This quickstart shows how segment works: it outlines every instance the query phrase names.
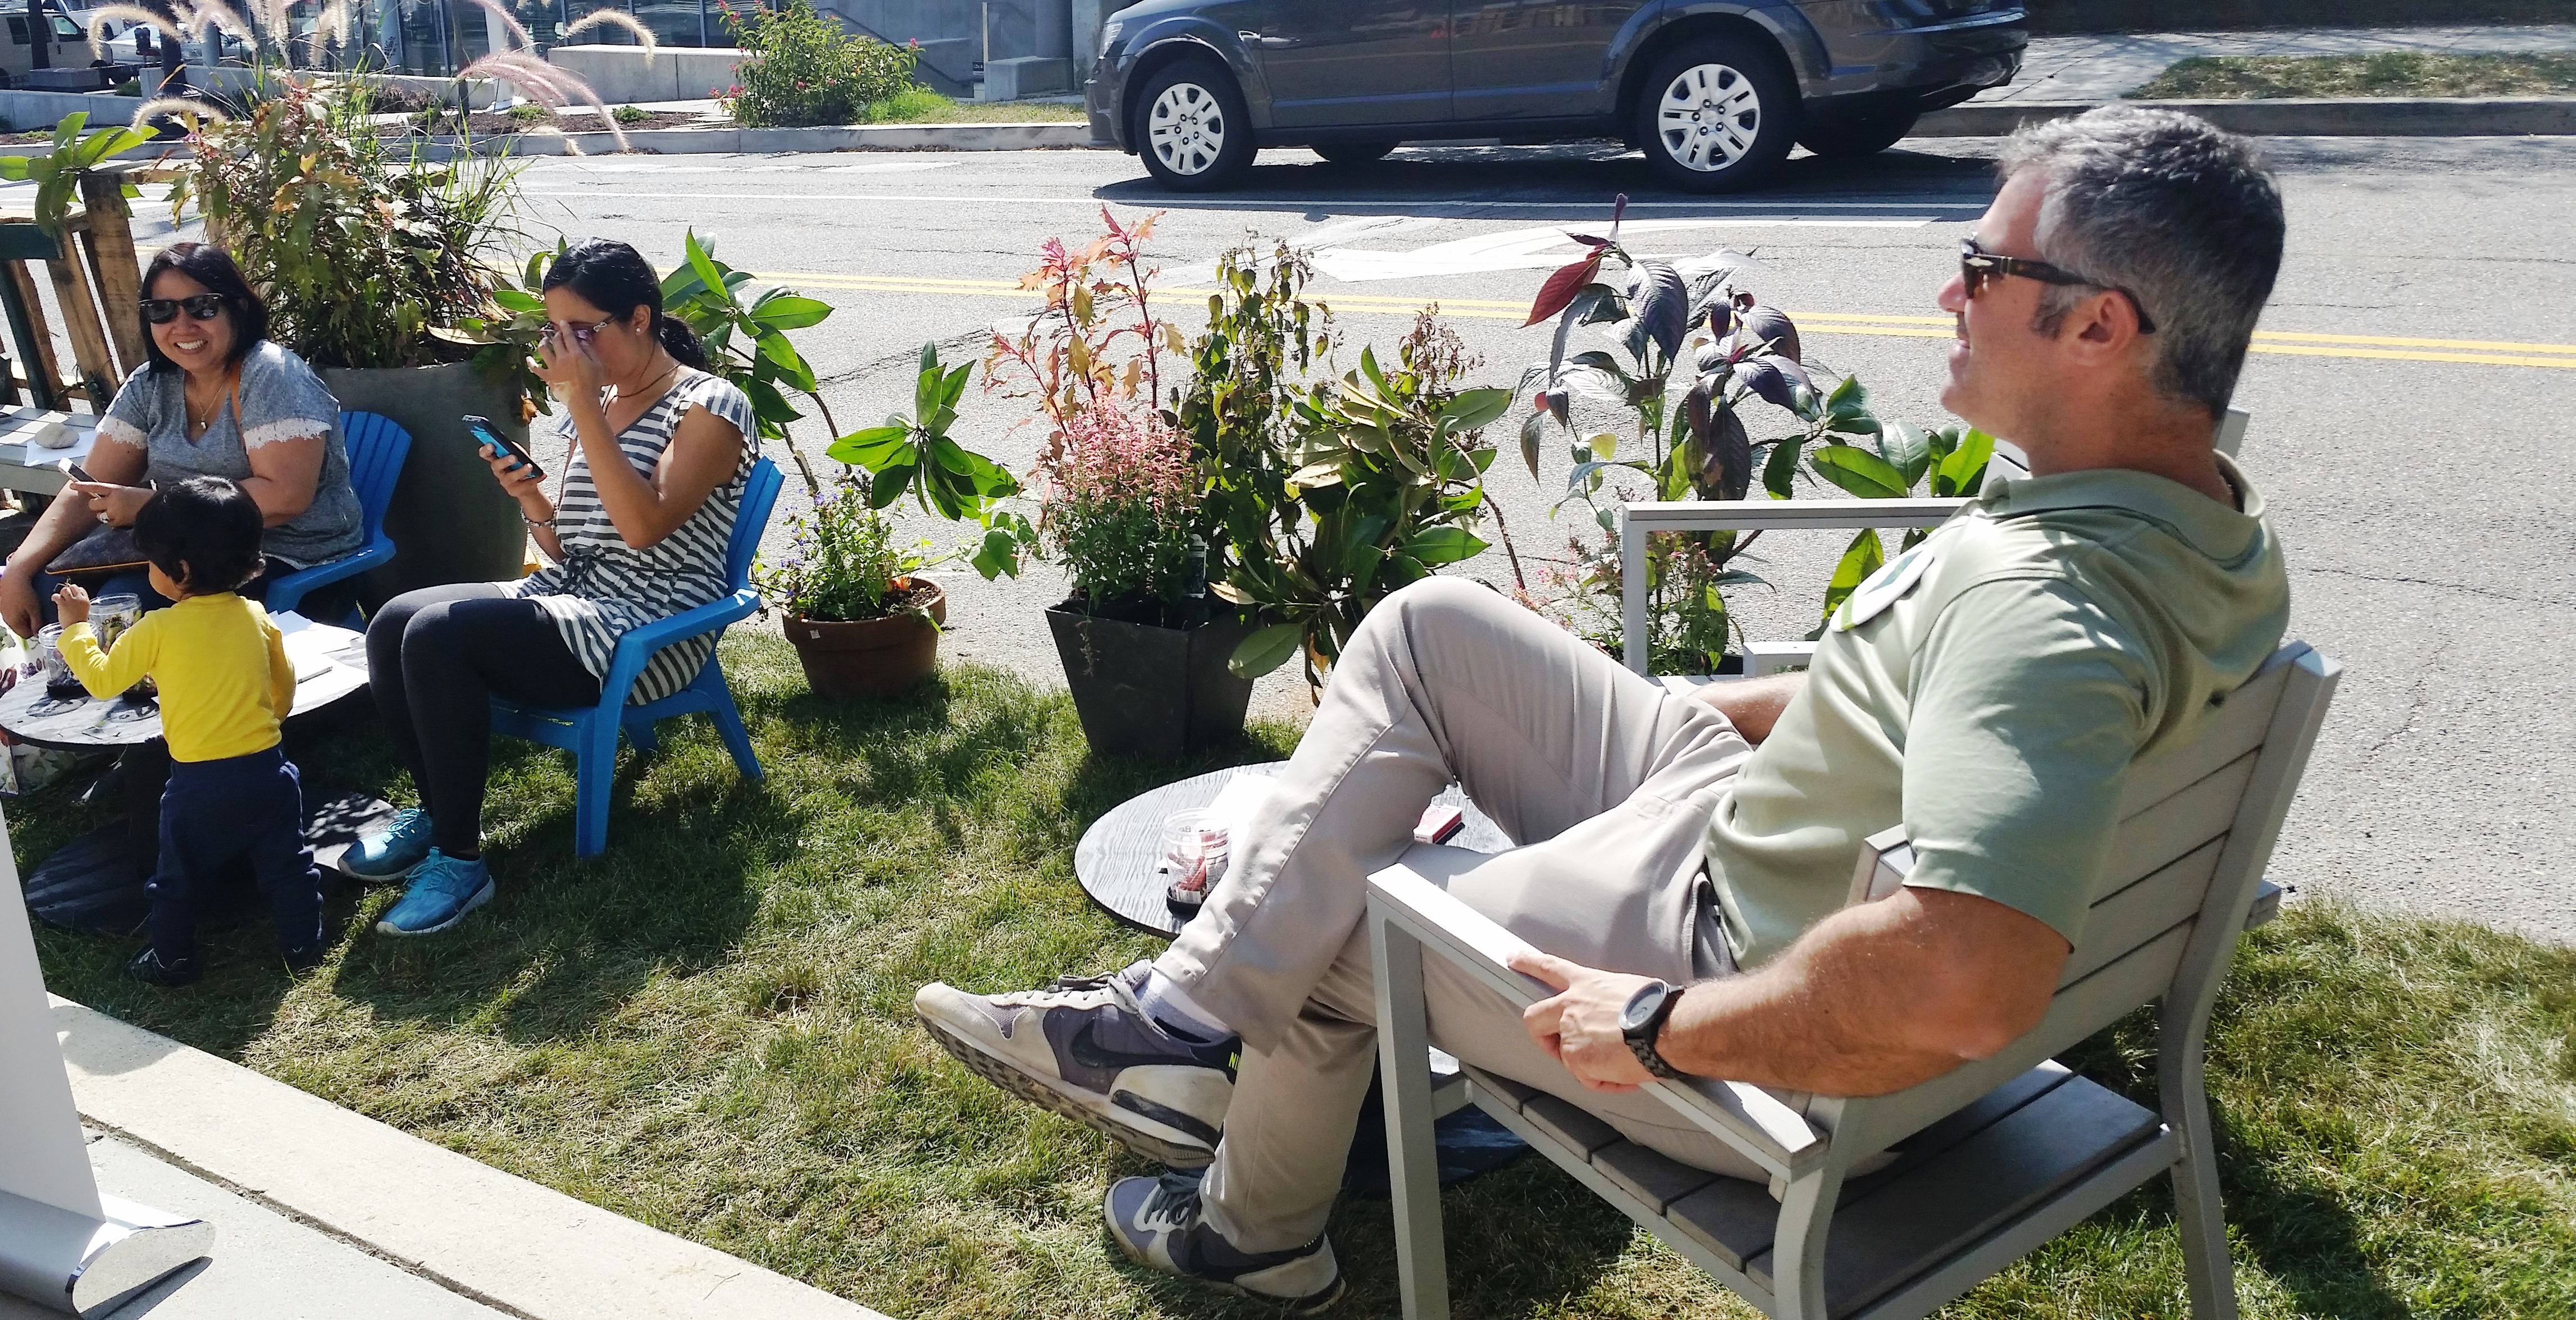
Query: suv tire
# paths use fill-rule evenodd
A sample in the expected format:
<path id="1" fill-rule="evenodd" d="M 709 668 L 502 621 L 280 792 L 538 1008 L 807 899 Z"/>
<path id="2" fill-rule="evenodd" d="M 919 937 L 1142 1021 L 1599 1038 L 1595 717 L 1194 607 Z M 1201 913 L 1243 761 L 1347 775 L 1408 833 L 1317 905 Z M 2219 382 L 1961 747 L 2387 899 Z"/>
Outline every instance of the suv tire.
<path id="1" fill-rule="evenodd" d="M 1631 108 L 1632 129 L 1658 182 L 1699 193 L 1731 191 L 1758 184 L 1779 167 L 1799 135 L 1800 105 L 1795 84 L 1777 52 L 1763 42 L 1723 35 L 1691 41 L 1653 65 Z"/>
<path id="2" fill-rule="evenodd" d="M 1149 173 L 1168 188 L 1188 192 L 1213 191 L 1235 186 L 1248 173 L 1255 153 L 1252 125 L 1245 102 L 1232 77 L 1214 61 L 1195 57 L 1179 60 L 1156 73 L 1133 100 L 1131 139 Z"/>
<path id="3" fill-rule="evenodd" d="M 1900 112 L 1869 117 L 1810 123 L 1801 129 L 1799 142 L 1815 155 L 1831 159 L 1855 159 L 1875 154 L 1891 146 L 1910 132 L 1919 118 L 1915 113 Z"/>
<path id="4" fill-rule="evenodd" d="M 1378 142 L 1339 142 L 1314 145 L 1311 149 L 1326 162 L 1343 166 L 1365 165 L 1382 159 L 1391 153 L 1398 144 L 1392 141 Z"/>

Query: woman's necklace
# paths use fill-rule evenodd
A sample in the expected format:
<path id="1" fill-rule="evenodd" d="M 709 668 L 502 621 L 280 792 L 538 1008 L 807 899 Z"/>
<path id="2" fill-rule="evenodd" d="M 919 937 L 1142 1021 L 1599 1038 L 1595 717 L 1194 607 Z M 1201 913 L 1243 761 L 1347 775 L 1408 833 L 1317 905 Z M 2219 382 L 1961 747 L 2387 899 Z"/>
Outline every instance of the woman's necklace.
<path id="1" fill-rule="evenodd" d="M 219 385 L 212 399 L 201 406 L 193 396 L 194 392 L 183 387 L 183 407 L 186 414 L 187 436 L 192 442 L 204 435 L 220 412 L 226 391 Z"/>
<path id="2" fill-rule="evenodd" d="M 673 358 L 667 368 L 651 377 L 643 386 L 631 391 L 620 385 L 613 385 L 617 398 L 622 401 L 632 399 L 649 401 L 654 397 L 653 388 L 676 374 L 681 365 Z"/>

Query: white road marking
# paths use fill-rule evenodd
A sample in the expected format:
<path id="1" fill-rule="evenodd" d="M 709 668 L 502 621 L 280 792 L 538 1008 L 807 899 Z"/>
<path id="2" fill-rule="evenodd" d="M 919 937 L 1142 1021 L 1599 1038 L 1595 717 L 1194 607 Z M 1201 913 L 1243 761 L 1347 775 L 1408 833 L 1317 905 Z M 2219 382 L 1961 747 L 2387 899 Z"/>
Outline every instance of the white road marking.
<path id="1" fill-rule="evenodd" d="M 1345 247 L 1322 248 L 1313 254 L 1316 268 L 1343 282 L 1436 277 L 1494 271 L 1562 266 L 1581 253 L 1564 228 L 1549 225 L 1450 241 L 1407 252 L 1384 252 Z M 1931 217 L 1876 219 L 1751 218 L 1653 219 L 1626 222 L 1621 237 L 1715 228 L 1764 227 L 1834 228 L 1917 228 L 1934 223 Z"/>
<path id="2" fill-rule="evenodd" d="M 1042 205 L 1111 206 L 1138 211 L 1169 209 L 1171 203 L 1082 196 L 1045 197 L 1002 194 L 930 195 L 847 193 L 796 193 L 790 194 L 617 191 L 593 188 L 577 190 L 527 190 L 523 195 L 539 197 L 604 197 L 695 201 L 878 202 L 1023 206 Z M 1226 198 L 1192 199 L 1192 209 L 1255 210 L 1266 207 L 1303 212 L 1352 210 L 1362 208 L 1401 208 L 1417 214 L 1456 214 L 1453 218 L 1491 218 L 1478 213 L 1502 207 L 1519 213 L 1535 209 L 1560 210 L 1591 218 L 1593 227 L 1606 227 L 1606 206 L 1600 202 L 1508 199 L 1442 201 L 1399 198 Z M 1628 210 L 1839 212 L 1983 212 L 1989 200 L 1900 199 L 1881 202 L 1631 202 Z M 1947 218 L 1914 214 L 1896 217 L 1908 224 L 1930 224 Z"/>
<path id="3" fill-rule="evenodd" d="M 963 162 L 943 160 L 897 160 L 838 165 L 709 165 L 672 161 L 628 161 L 604 162 L 568 167 L 578 173 L 723 174 L 756 173 L 827 174 L 866 173 L 911 173 L 953 167 Z"/>

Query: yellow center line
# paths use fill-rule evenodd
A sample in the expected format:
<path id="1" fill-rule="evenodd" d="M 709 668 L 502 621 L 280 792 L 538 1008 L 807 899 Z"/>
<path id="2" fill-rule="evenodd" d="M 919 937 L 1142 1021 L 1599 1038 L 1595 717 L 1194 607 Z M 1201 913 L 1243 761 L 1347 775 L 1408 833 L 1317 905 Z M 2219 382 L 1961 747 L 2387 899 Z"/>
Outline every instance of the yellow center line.
<path id="1" fill-rule="evenodd" d="M 2249 351 L 2265 354 L 2354 359 L 2469 363 L 2486 365 L 2576 369 L 2576 345 L 2273 331 L 2258 331 Z M 889 275 L 771 273 L 754 276 L 763 282 L 882 292 L 1007 298 L 1035 302 L 1042 296 L 1012 281 Z M 1808 333 L 1943 339 L 1952 337 L 1952 318 L 1939 316 L 1791 311 L 1787 313 Z M 1503 300 L 1436 298 L 1324 293 L 1317 301 L 1356 313 L 1409 315 L 1436 301 L 1444 314 L 1466 319 L 1525 321 L 1527 304 Z M 1209 288 L 1167 287 L 1154 292 L 1174 299 L 1201 299 L 1220 292 Z"/>

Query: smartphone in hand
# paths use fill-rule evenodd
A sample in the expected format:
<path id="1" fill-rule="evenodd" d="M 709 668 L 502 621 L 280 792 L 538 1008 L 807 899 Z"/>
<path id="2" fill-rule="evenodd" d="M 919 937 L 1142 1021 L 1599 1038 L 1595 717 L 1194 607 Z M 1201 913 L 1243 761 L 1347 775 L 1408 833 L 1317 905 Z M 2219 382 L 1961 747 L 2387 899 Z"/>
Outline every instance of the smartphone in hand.
<path id="1" fill-rule="evenodd" d="M 71 481 L 87 483 L 95 482 L 97 480 L 74 460 L 66 458 L 59 461 L 57 466 Z"/>
<path id="2" fill-rule="evenodd" d="M 461 418 L 470 436 L 497 455 L 506 453 L 533 470 L 538 480 L 544 480 L 547 474 L 523 445 L 507 437 L 487 418 L 469 413 Z"/>

